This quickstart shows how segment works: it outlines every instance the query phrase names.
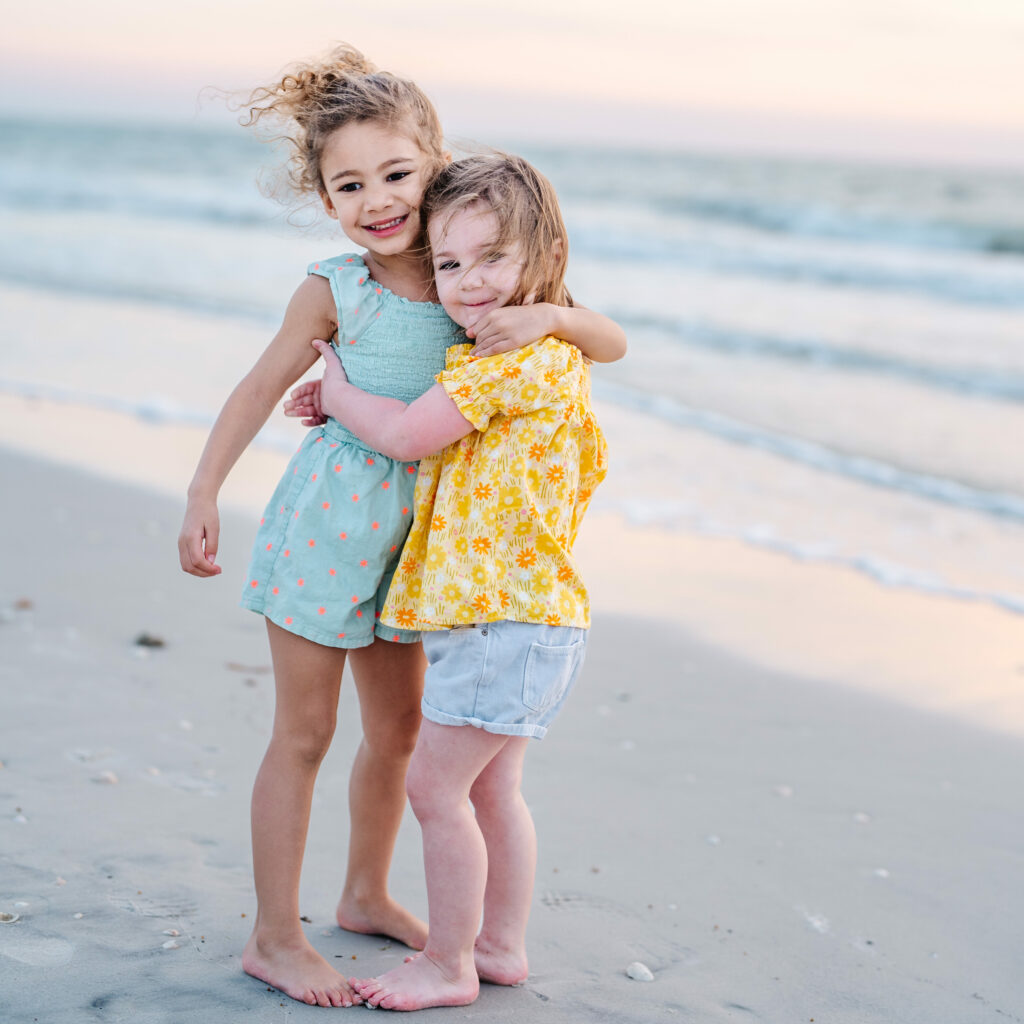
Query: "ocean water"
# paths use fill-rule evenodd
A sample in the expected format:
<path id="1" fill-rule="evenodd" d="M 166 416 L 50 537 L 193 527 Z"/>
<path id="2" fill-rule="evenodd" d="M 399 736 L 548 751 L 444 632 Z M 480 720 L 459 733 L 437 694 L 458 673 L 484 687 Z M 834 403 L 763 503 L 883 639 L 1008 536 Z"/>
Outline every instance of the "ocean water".
<path id="1" fill-rule="evenodd" d="M 619 319 L 630 335 L 630 356 L 614 367 L 596 367 L 594 389 L 613 444 L 613 472 L 594 506 L 664 529 L 735 537 L 804 560 L 839 564 L 888 586 L 907 587 L 1024 612 L 1024 176 L 1007 171 L 525 145 L 518 148 L 555 182 L 571 235 L 570 286 L 579 301 Z M 0 294 L 7 308 L 0 324 L 0 393 L 45 396 L 74 407 L 103 407 L 125 418 L 206 424 L 254 357 L 253 331 L 269 339 L 308 262 L 350 248 L 333 223 L 306 213 L 290 216 L 256 187 L 279 157 L 240 128 L 144 127 L 0 121 Z M 61 359 L 40 359 L 39 339 L 25 339 L 20 310 L 28 300 L 50 310 Z M 102 338 L 76 338 L 76 322 L 60 311 L 74 301 L 105 304 L 111 328 Z M 149 315 L 181 323 L 174 352 L 152 349 L 136 327 Z M 293 449 L 296 436 L 270 430 L 260 442 Z"/>

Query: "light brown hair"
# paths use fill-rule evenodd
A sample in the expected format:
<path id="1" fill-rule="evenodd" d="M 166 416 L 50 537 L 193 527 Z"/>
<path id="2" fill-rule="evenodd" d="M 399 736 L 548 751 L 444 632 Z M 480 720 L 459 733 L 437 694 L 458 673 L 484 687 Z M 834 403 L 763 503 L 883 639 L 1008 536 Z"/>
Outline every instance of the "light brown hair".
<path id="1" fill-rule="evenodd" d="M 497 251 L 513 242 L 520 244 L 525 267 L 512 304 L 521 304 L 528 295 L 535 301 L 571 307 L 573 303 L 565 284 L 568 253 L 568 237 L 555 192 L 548 179 L 521 157 L 498 152 L 473 156 L 449 164 L 440 171 L 426 190 L 421 208 L 424 224 L 437 217 L 450 219 L 457 211 L 477 202 L 487 203 L 499 221 L 499 231 L 494 246 Z"/>
<path id="2" fill-rule="evenodd" d="M 326 141 L 333 131 L 353 122 L 373 122 L 408 134 L 428 159 L 427 179 L 446 162 L 440 119 L 430 100 L 415 83 L 376 68 L 359 50 L 341 43 L 322 58 L 290 66 L 279 80 L 253 90 L 241 104 L 247 115 L 242 125 L 255 126 L 265 123 L 283 127 L 284 133 L 273 138 L 286 141 L 291 153 L 286 169 L 288 186 L 298 195 L 325 194 L 321 173 L 321 158 Z"/>

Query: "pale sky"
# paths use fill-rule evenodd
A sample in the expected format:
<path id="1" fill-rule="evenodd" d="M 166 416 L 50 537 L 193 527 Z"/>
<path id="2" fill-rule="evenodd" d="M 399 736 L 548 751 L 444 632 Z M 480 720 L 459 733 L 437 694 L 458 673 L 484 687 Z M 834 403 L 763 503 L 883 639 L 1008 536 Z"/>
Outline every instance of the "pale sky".
<path id="1" fill-rule="evenodd" d="M 413 77 L 434 97 L 450 132 L 500 141 L 503 136 L 578 137 L 737 149 L 787 149 L 885 156 L 957 155 L 973 160 L 1024 162 L 1024 0 L 557 0 L 519 0 L 516 6 L 483 6 L 469 0 L 395 0 L 375 5 L 329 0 L 244 0 L 175 0 L 162 9 L 133 0 L 50 0 L 21 6 L 0 43 L 0 110 L 109 116 L 193 118 L 196 95 L 205 84 L 235 89 L 264 83 L 290 61 L 316 54 L 340 38 L 356 45 L 381 67 Z"/>

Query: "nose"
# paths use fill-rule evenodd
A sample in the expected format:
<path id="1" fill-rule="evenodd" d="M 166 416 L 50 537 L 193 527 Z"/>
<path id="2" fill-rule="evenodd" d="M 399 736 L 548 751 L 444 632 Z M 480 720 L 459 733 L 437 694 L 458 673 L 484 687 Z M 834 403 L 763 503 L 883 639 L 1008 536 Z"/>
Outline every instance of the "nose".
<path id="1" fill-rule="evenodd" d="M 389 208 L 393 203 L 393 197 L 387 183 L 383 183 L 375 186 L 367 186 L 365 190 L 364 201 L 367 209 L 371 211 L 380 211 Z"/>
<path id="2" fill-rule="evenodd" d="M 470 291 L 480 287 L 484 284 L 483 263 L 475 263 L 465 270 L 460 280 L 460 286 L 463 290 Z"/>

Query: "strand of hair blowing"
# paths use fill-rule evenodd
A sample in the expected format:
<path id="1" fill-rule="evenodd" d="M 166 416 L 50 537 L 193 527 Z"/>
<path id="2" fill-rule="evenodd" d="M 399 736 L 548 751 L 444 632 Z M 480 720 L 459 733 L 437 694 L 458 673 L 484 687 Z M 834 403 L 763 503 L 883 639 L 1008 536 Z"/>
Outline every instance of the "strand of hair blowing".
<path id="1" fill-rule="evenodd" d="M 273 138 L 288 143 L 292 153 L 287 165 L 288 186 L 301 196 L 324 191 L 319 166 L 324 145 L 330 133 L 354 121 L 368 121 L 390 126 L 406 126 L 423 152 L 439 167 L 443 162 L 443 139 L 439 119 L 429 99 L 413 82 L 380 70 L 357 49 L 341 43 L 321 58 L 291 65 L 279 80 L 253 90 L 241 104 L 248 116 L 241 121 L 244 126 L 257 126 L 265 122 L 283 128 L 284 133 Z"/>

